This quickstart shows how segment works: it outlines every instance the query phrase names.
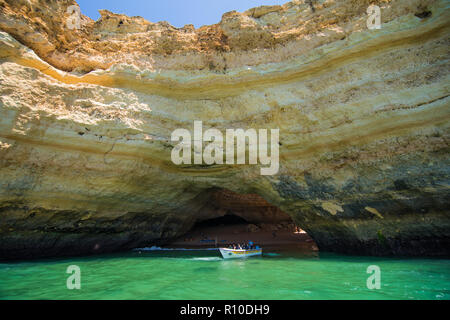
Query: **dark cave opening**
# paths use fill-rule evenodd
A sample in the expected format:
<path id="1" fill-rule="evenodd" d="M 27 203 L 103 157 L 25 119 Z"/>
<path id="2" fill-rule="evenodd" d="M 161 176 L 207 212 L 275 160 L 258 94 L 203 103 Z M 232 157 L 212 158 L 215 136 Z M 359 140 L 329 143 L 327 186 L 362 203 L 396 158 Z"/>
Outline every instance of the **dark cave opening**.
<path id="1" fill-rule="evenodd" d="M 211 227 L 217 226 L 236 225 L 245 225 L 249 224 L 249 222 L 243 218 L 239 216 L 235 215 L 231 213 L 227 213 L 226 215 L 219 217 L 201 221 L 195 224 L 194 228 Z"/>
<path id="2" fill-rule="evenodd" d="M 255 242 L 262 246 L 283 247 L 302 247 L 317 250 L 317 246 L 310 236 L 287 214 L 277 207 L 271 204 L 257 194 L 239 194 L 226 189 L 216 189 L 210 191 L 209 197 L 198 218 L 187 233 L 175 241 L 175 245 L 186 246 L 219 246 L 240 243 Z"/>

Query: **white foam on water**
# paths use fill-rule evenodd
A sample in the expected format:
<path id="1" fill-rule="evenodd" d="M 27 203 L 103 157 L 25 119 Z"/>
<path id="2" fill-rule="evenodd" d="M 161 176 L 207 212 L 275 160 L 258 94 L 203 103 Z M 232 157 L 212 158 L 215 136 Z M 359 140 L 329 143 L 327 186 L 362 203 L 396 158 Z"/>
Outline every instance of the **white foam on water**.
<path id="1" fill-rule="evenodd" d="M 209 251 L 218 250 L 218 248 L 201 248 L 197 249 L 179 248 L 163 248 L 155 246 L 151 246 L 153 247 L 136 248 L 132 250 L 135 251 Z"/>
<path id="2" fill-rule="evenodd" d="M 217 257 L 197 257 L 199 258 L 194 258 L 188 260 L 201 261 L 221 261 L 224 259 Z"/>

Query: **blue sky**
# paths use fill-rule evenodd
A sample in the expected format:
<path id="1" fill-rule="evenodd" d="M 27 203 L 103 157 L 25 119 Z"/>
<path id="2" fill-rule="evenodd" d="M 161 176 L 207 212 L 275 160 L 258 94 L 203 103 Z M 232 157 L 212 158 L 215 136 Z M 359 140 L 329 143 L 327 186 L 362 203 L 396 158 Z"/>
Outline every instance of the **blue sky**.
<path id="1" fill-rule="evenodd" d="M 176 27 L 182 27 L 187 24 L 193 24 L 197 28 L 203 25 L 211 25 L 219 22 L 223 13 L 234 10 L 242 12 L 248 9 L 262 5 L 267 5 L 284 4 L 289 0 L 77 0 L 83 14 L 88 16 L 96 21 L 100 16 L 98 12 L 99 9 L 106 9 L 115 13 L 121 13 L 130 16 L 140 16 L 152 22 L 167 21 Z"/>

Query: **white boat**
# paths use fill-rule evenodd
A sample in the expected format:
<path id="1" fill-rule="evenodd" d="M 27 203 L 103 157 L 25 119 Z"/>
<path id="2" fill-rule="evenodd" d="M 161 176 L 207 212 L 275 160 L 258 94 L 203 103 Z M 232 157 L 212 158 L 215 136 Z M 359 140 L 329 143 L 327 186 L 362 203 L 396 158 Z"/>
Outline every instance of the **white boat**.
<path id="1" fill-rule="evenodd" d="M 224 259 L 240 258 L 244 258 L 254 256 L 258 256 L 262 255 L 262 249 L 260 248 L 245 250 L 247 249 L 239 249 L 219 248 L 221 254 Z"/>

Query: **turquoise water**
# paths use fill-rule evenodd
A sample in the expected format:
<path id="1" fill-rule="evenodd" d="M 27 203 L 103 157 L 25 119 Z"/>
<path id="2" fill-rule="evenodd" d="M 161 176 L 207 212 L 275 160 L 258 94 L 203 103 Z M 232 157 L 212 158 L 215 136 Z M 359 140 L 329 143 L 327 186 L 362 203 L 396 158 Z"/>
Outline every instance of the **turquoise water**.
<path id="1" fill-rule="evenodd" d="M 307 255 L 293 252 L 280 252 L 275 250 L 260 257 L 238 260 L 222 260 L 216 251 L 169 251 L 133 252 L 125 254 L 115 255 L 15 263 L 0 263 L 0 299 L 226 299 L 418 299 L 433 299 L 448 300 L 450 296 L 450 259 L 412 259 L 356 257 L 327 254 L 311 254 Z M 68 265 L 78 265 L 81 271 L 81 290 L 67 290 L 66 281 L 69 276 L 66 272 Z M 369 276 L 366 272 L 369 265 L 378 265 L 381 271 L 381 289 L 369 290 L 365 282 Z"/>

